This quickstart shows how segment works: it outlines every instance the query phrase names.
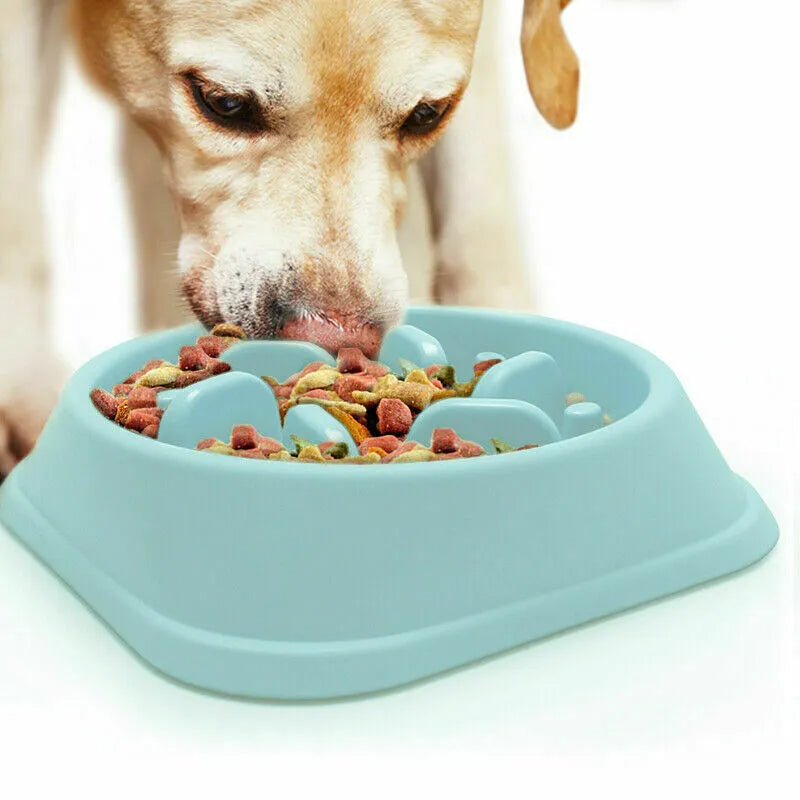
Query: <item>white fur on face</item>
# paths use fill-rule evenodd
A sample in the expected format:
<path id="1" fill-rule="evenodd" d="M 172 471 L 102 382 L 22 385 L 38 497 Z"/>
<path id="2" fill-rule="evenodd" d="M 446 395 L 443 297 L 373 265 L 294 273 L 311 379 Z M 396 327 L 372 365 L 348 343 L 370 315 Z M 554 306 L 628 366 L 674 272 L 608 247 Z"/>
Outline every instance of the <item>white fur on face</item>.
<path id="1" fill-rule="evenodd" d="M 206 322 L 223 319 L 241 324 L 252 335 L 270 335 L 283 319 L 307 313 L 330 312 L 384 325 L 396 323 L 407 300 L 408 287 L 395 232 L 405 198 L 404 167 L 430 145 L 425 140 L 403 142 L 396 129 L 419 101 L 447 98 L 464 87 L 471 65 L 472 41 L 467 34 L 459 45 L 450 34 L 429 31 L 404 0 L 388 3 L 295 0 L 247 6 L 252 12 L 219 25 L 207 16 L 196 29 L 176 24 L 177 35 L 168 39 L 170 90 L 174 124 L 164 137 L 170 182 L 181 212 L 184 231 L 178 265 L 195 292 L 194 308 Z M 181 74 L 198 73 L 232 93 L 252 93 L 273 112 L 278 122 L 264 134 L 244 135 L 218 127 L 199 114 Z M 177 20 L 189 4 L 170 7 Z M 477 16 L 464 27 L 477 29 Z M 448 15 L 436 11 L 437 24 Z"/>

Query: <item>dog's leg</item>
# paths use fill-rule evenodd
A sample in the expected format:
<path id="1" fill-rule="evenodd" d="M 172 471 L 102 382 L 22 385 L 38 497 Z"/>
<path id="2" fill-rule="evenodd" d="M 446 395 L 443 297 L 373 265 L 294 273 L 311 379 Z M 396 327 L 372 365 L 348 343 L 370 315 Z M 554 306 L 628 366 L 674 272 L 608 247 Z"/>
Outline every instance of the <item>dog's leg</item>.
<path id="1" fill-rule="evenodd" d="M 422 163 L 431 205 L 436 261 L 433 292 L 438 303 L 530 309 L 530 287 L 524 264 L 512 189 L 508 149 L 504 126 L 506 113 L 500 89 L 502 79 L 498 47 L 500 9 L 498 0 L 484 2 L 483 22 L 476 49 L 472 79 L 460 106 L 442 139 Z"/>
<path id="2" fill-rule="evenodd" d="M 122 145 L 124 167 L 131 204 L 136 241 L 139 284 L 139 323 L 144 330 L 163 328 L 188 321 L 193 317 L 180 294 L 176 258 L 180 235 L 180 224 L 177 213 L 165 185 L 161 157 L 152 141 L 139 127 L 127 118 L 123 122 Z"/>
<path id="3" fill-rule="evenodd" d="M 32 446 L 56 398 L 66 372 L 55 358 L 48 328 L 49 278 L 44 245 L 40 189 L 41 159 L 49 117 L 48 103 L 57 84 L 55 64 L 63 26 L 63 6 L 53 0 L 3 0 L 0 9 L 0 177 L 2 184 L 0 198 L 0 331 L 3 353 L 0 357 L 0 480 Z"/>

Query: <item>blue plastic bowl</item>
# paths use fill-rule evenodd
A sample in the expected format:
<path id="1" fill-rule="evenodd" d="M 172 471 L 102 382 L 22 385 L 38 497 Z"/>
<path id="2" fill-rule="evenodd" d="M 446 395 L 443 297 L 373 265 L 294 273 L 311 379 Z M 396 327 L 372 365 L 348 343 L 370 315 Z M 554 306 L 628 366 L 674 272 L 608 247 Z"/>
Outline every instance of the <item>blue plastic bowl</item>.
<path id="1" fill-rule="evenodd" d="M 366 692 L 402 684 L 743 568 L 764 556 L 777 542 L 777 525 L 756 492 L 729 469 L 672 372 L 658 359 L 628 342 L 588 329 L 535 316 L 453 308 L 414 308 L 406 320 L 439 338 L 456 369 L 467 374 L 477 353 L 489 350 L 511 356 L 532 350 L 551 354 L 561 369 L 567 390 L 582 392 L 616 418 L 613 424 L 533 450 L 467 460 L 387 466 L 290 464 L 221 457 L 136 436 L 104 419 L 87 400 L 91 387 L 111 385 L 152 357 L 175 360 L 178 347 L 192 341 L 200 329 L 190 326 L 129 341 L 91 360 L 72 377 L 35 449 L 0 487 L 0 520 L 48 564 L 140 654 L 159 669 L 187 683 L 231 694 L 277 698 L 324 698 Z"/>

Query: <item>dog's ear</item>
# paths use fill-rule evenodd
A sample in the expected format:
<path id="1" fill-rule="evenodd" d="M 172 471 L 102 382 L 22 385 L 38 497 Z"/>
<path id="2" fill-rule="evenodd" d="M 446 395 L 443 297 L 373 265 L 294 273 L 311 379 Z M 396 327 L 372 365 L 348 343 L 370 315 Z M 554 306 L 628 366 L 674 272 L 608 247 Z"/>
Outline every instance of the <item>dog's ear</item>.
<path id="1" fill-rule="evenodd" d="M 543 117 L 555 128 L 562 129 L 570 126 L 576 118 L 578 101 L 579 65 L 577 57 L 566 36 L 561 21 L 561 11 L 571 0 L 525 0 L 524 6 L 521 37 L 521 45 L 528 86 L 535 103 Z"/>

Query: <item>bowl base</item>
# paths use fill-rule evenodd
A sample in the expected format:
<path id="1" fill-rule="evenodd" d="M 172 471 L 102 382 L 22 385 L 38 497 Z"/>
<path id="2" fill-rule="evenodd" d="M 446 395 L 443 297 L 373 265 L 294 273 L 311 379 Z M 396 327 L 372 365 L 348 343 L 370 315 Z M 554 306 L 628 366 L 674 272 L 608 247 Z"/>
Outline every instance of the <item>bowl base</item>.
<path id="1" fill-rule="evenodd" d="M 448 622 L 388 636 L 347 641 L 267 641 L 223 634 L 192 627 L 163 615 L 140 600 L 91 563 L 52 523 L 42 516 L 21 489 L 16 469 L 0 488 L 0 521 L 86 601 L 131 647 L 156 668 L 184 683 L 223 693 L 258 698 L 287 699 L 323 699 L 387 689 L 444 671 L 597 618 L 602 617 L 742 569 L 768 554 L 778 539 L 777 524 L 757 493 L 741 478 L 746 499 L 741 515 L 725 529 L 683 547 L 587 581 Z"/>

